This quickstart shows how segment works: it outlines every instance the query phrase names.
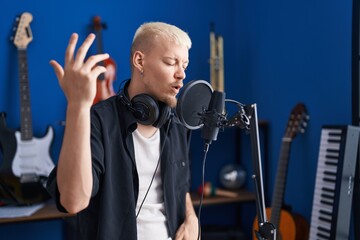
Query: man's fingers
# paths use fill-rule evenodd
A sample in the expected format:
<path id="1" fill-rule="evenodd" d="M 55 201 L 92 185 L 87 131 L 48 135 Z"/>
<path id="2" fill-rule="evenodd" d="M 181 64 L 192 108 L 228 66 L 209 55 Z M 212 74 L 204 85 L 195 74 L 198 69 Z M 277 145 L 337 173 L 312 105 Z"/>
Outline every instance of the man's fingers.
<path id="1" fill-rule="evenodd" d="M 84 41 L 78 50 L 77 53 L 75 57 L 75 64 L 83 64 L 84 60 L 89 49 L 95 38 L 95 34 L 91 33 L 90 33 Z"/>
<path id="2" fill-rule="evenodd" d="M 54 60 L 52 60 L 51 59 L 50 64 L 53 68 L 56 75 L 59 81 L 63 78 L 64 74 L 64 71 L 62 67 L 59 63 Z"/>
<path id="3" fill-rule="evenodd" d="M 99 54 L 91 56 L 87 59 L 83 66 L 83 67 L 89 71 L 94 68 L 94 66 L 105 60 L 109 58 L 109 54 L 105 53 L 106 54 Z"/>
<path id="4" fill-rule="evenodd" d="M 175 240 L 180 240 L 184 239 L 184 234 L 185 236 L 184 230 L 185 232 L 184 225 L 183 223 L 178 229 L 175 236 Z"/>
<path id="5" fill-rule="evenodd" d="M 65 54 L 65 66 L 72 62 L 74 59 L 74 53 L 75 49 L 78 39 L 78 35 L 77 33 L 73 33 L 70 38 Z"/>
<path id="6" fill-rule="evenodd" d="M 97 79 L 99 75 L 106 72 L 106 68 L 103 66 L 96 66 L 92 71 L 93 74 L 96 78 Z"/>

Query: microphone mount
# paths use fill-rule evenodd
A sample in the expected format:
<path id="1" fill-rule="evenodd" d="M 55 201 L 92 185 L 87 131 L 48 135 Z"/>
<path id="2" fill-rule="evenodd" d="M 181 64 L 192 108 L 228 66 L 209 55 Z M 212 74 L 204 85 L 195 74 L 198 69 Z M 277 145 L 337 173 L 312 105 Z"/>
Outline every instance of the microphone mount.
<path id="1" fill-rule="evenodd" d="M 208 111 L 204 108 L 202 112 L 200 113 L 199 114 L 200 119 L 200 123 L 207 126 L 211 128 L 217 127 L 222 129 L 226 126 L 227 122 L 226 114 L 217 112 L 215 109 Z"/>
<path id="2" fill-rule="evenodd" d="M 229 102 L 237 104 L 238 110 L 231 118 L 226 120 L 225 128 L 226 127 L 238 127 L 242 129 L 245 129 L 248 133 L 250 130 L 250 116 L 247 115 L 245 109 L 246 105 L 243 104 L 234 100 L 229 99 L 225 99 L 226 102 Z"/>
<path id="3" fill-rule="evenodd" d="M 247 116 L 245 109 L 246 105 L 231 99 L 225 99 L 225 102 L 229 102 L 237 104 L 238 110 L 233 116 L 228 119 L 227 117 L 227 113 L 226 112 L 222 113 L 217 112 L 216 109 L 211 110 L 209 111 L 204 106 L 202 110 L 198 115 L 200 119 L 200 124 L 205 125 L 211 128 L 215 128 L 216 127 L 221 129 L 224 130 L 224 128 L 237 127 L 250 131 L 250 116 Z"/>

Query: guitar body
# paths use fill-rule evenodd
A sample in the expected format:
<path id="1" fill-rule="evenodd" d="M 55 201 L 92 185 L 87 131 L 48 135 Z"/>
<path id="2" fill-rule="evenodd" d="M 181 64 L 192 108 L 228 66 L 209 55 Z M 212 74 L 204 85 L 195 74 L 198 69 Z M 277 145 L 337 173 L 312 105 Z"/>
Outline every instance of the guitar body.
<path id="1" fill-rule="evenodd" d="M 29 141 L 21 141 L 20 131 L 14 131 L 6 127 L 6 113 L 0 113 L 0 149 L 3 156 L 2 160 L 0 163 L 0 202 L 13 205 L 26 205 L 34 203 L 41 202 L 50 198 L 44 186 L 46 182 L 45 180 L 54 166 L 49 154 L 50 147 L 53 140 L 54 132 L 51 127 L 48 128 L 46 136 L 41 139 L 34 138 Z"/>
<path id="2" fill-rule="evenodd" d="M 115 95 L 115 92 L 113 86 L 116 76 L 116 66 L 115 62 L 111 59 L 108 59 L 104 61 L 104 67 L 107 69 L 102 78 L 100 77 L 97 81 L 97 90 L 95 98 L 93 104 L 106 99 L 110 97 Z"/>
<path id="3" fill-rule="evenodd" d="M 296 213 L 292 213 L 292 215 L 295 221 L 296 229 L 296 240 L 308 240 L 310 227 L 308 221 L 301 215 Z"/>
<path id="4" fill-rule="evenodd" d="M 55 166 L 50 156 L 50 148 L 53 140 L 54 132 L 53 127 L 48 127 L 46 135 L 42 138 L 34 138 L 25 141 L 21 140 L 21 133 L 18 131 L 15 132 L 16 142 L 16 150 L 15 155 L 13 159 L 12 166 L 12 172 L 16 177 L 20 177 L 25 174 L 35 174 L 38 176 L 45 176 L 47 177 Z"/>
<path id="5" fill-rule="evenodd" d="M 305 218 L 298 214 L 293 214 L 286 210 L 281 210 L 280 215 L 280 219 L 279 229 L 277 229 L 277 239 L 280 240 L 308 240 L 309 226 Z M 257 231 L 258 231 L 258 219 L 256 218 L 253 223 L 253 229 Z M 266 213 L 268 217 L 271 217 L 271 208 L 266 208 Z M 253 240 L 257 240 L 255 233 L 253 231 Z"/>

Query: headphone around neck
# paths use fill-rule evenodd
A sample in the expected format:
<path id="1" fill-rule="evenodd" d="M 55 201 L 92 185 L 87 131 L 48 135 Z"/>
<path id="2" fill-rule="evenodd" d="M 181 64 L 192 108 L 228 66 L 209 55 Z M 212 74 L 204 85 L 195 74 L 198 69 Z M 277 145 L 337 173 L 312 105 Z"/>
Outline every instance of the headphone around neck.
<path id="1" fill-rule="evenodd" d="M 128 81 L 122 90 L 119 95 L 120 101 L 129 109 L 140 124 L 147 125 L 152 125 L 157 128 L 161 128 L 161 126 L 167 122 L 171 115 L 171 108 L 164 103 L 155 99 L 155 98 L 148 94 L 143 93 L 135 96 L 130 100 L 129 99 L 127 91 L 127 88 L 130 82 Z"/>

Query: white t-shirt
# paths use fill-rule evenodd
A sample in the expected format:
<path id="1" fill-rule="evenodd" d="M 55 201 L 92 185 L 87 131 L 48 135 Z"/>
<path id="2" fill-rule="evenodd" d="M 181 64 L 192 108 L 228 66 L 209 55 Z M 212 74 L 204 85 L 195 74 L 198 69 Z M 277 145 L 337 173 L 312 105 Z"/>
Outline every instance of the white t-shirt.
<path id="1" fill-rule="evenodd" d="M 160 165 L 159 165 L 149 192 L 142 206 L 139 214 L 137 218 L 137 232 L 139 240 L 151 240 L 155 239 L 160 240 L 166 240 L 170 239 L 168 233 L 163 196 L 162 182 L 161 180 Z M 139 190 L 138 201 L 136 207 L 136 214 L 137 214 L 151 182 L 155 169 L 159 159 L 160 149 L 160 132 L 158 129 L 155 134 L 149 138 L 143 137 L 137 129 L 133 133 L 133 137 L 135 153 L 135 158 L 139 179 Z"/>

